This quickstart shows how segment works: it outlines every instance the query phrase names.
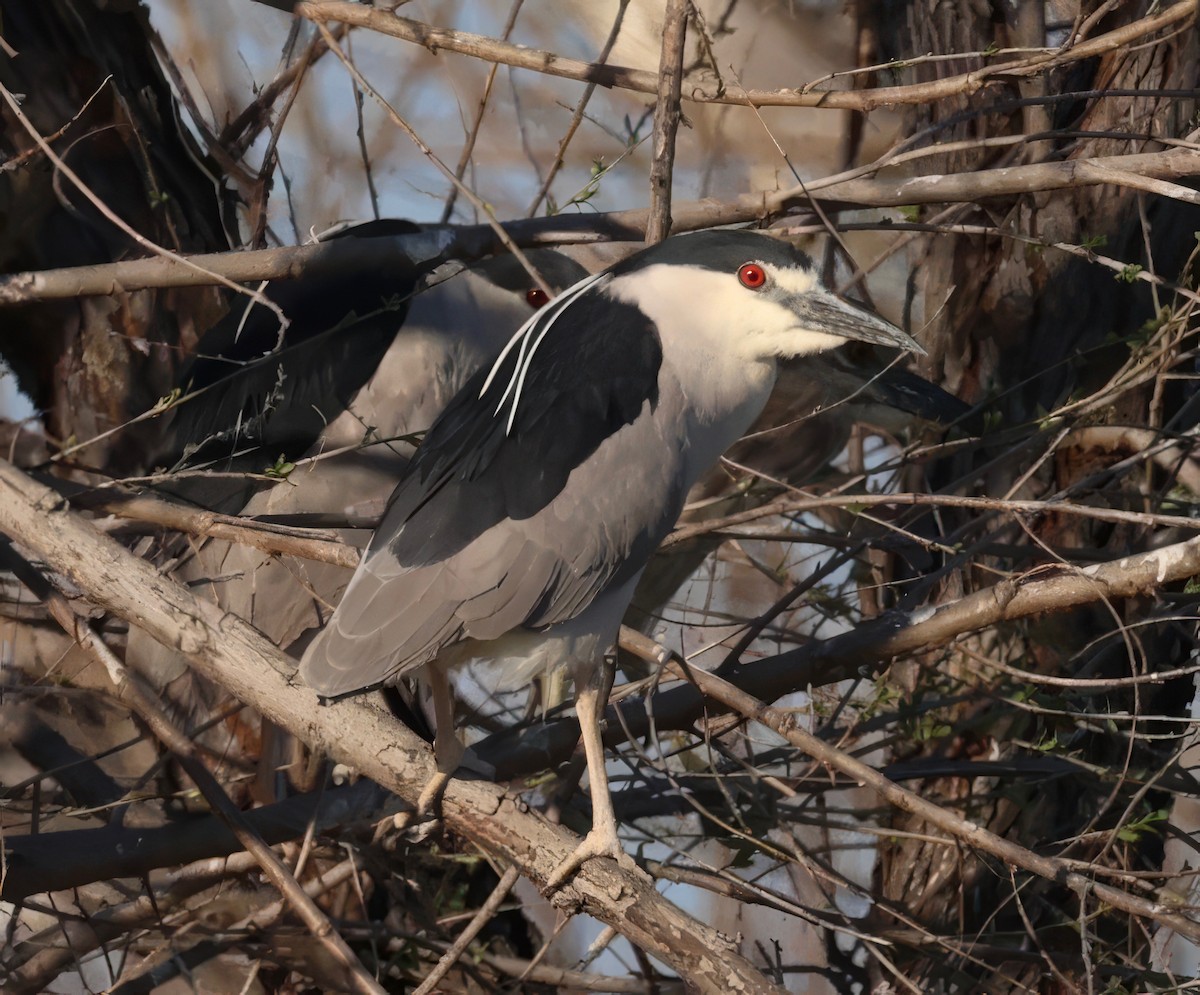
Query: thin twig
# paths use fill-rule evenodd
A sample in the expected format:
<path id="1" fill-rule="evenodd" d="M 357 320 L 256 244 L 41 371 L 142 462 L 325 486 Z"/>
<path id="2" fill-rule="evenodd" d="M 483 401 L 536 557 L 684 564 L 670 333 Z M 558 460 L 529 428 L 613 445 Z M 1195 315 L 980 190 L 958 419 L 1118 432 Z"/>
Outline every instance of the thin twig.
<path id="1" fill-rule="evenodd" d="M 112 79 L 111 75 L 103 80 L 69 120 L 53 133 L 44 136 L 47 142 L 53 142 L 64 136 L 73 124 L 80 119 L 99 95 L 110 83 Z M 0 173 L 14 171 L 21 168 L 31 159 L 42 152 L 40 145 L 37 149 L 31 148 L 21 151 L 0 163 Z"/>
<path id="2" fill-rule="evenodd" d="M 412 995 L 429 995 L 437 986 L 499 909 L 520 876 L 519 869 L 511 865 L 504 873 L 499 882 L 460 935 L 443 955 L 429 974 L 414 991 Z"/>
<path id="3" fill-rule="evenodd" d="M 468 132 L 459 160 L 453 174 L 461 181 L 466 175 L 483 122 L 499 65 L 493 62 L 489 70 L 472 125 Z M 502 32 L 502 40 L 507 41 L 514 28 L 524 0 L 514 0 Z M 449 223 L 458 195 L 458 186 L 452 184 L 441 217 L 441 223 Z"/>
<path id="4" fill-rule="evenodd" d="M 912 492 L 887 494 L 843 494 L 820 497 L 804 495 L 783 498 L 743 512 L 681 526 L 668 535 L 662 543 L 663 549 L 702 535 L 728 531 L 733 527 L 777 514 L 786 515 L 833 507 L 856 509 L 892 505 L 899 506 L 932 506 L 957 507 L 1017 515 L 1062 514 L 1090 518 L 1100 521 L 1124 522 L 1146 526 L 1171 526 L 1195 531 L 1200 530 L 1200 521 L 1182 515 L 1166 515 L 1074 504 L 1055 500 L 1008 500 L 979 497 Z"/>
<path id="5" fill-rule="evenodd" d="M 585 117 L 586 109 L 598 84 L 590 81 L 575 108 L 570 122 L 560 142 L 554 159 L 538 191 L 526 212 L 528 217 L 535 216 L 563 164 L 567 148 Z M 630 0 L 621 0 L 608 36 L 597 59 L 598 64 L 606 64 L 608 57 L 618 38 L 626 11 Z"/>
<path id="6" fill-rule="evenodd" d="M 990 84 L 1018 77 L 1041 74 L 1055 67 L 1106 54 L 1159 31 L 1182 24 L 1195 16 L 1196 0 L 1182 0 L 1168 8 L 1062 51 L 1048 52 L 1040 50 L 1027 58 L 989 65 L 963 74 L 911 85 L 852 90 L 809 92 L 805 88 L 732 92 L 697 81 L 684 88 L 681 96 L 694 102 L 741 105 L 750 102 L 757 106 L 798 106 L 866 112 L 883 107 L 924 104 L 954 96 L 971 95 Z M 525 48 L 476 34 L 441 28 L 347 0 L 312 0 L 295 4 L 295 13 L 320 23 L 330 21 L 363 27 L 425 47 L 434 52 L 447 51 L 555 76 L 651 94 L 658 93 L 658 73 L 567 59 L 548 51 Z"/>
<path id="7" fill-rule="evenodd" d="M 270 121 L 270 109 L 283 91 L 302 73 L 328 50 L 322 40 L 314 38 L 305 59 L 295 61 L 282 70 L 255 94 L 254 99 L 230 122 L 221 131 L 215 138 L 216 145 L 230 150 L 233 155 L 241 157 L 257 137 L 265 123 Z M 339 24 L 334 30 L 334 37 L 340 40 L 349 30 L 346 25 Z"/>

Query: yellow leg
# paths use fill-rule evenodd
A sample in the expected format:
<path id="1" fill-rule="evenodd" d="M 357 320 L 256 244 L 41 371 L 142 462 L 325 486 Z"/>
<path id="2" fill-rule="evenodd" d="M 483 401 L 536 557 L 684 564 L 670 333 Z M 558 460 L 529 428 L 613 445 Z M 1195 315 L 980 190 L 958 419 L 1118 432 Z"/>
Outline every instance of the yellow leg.
<path id="1" fill-rule="evenodd" d="M 636 863 L 623 849 L 620 842 L 607 779 L 600 721 L 606 702 L 594 687 L 576 688 L 576 713 L 580 723 L 587 765 L 593 813 L 593 826 L 581 843 L 553 872 L 547 882 L 548 890 L 557 890 L 590 858 L 598 856 L 612 856 L 625 870 L 640 871 Z"/>

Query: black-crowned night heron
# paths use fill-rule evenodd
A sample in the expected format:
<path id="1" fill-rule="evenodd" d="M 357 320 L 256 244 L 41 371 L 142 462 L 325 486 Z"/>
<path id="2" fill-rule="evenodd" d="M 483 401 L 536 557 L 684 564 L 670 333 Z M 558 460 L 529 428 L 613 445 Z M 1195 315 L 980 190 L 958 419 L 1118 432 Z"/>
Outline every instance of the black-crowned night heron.
<path id="1" fill-rule="evenodd" d="M 427 288 L 422 283 L 434 276 L 440 247 L 438 236 L 398 219 L 335 227 L 319 240 L 364 240 L 376 258 L 369 268 L 358 257 L 338 258 L 315 275 L 269 283 L 263 291 L 291 321 L 283 335 L 275 312 L 237 299 L 230 314 L 202 338 L 193 361 L 181 374 L 182 385 L 193 397 L 173 408 L 167 440 L 158 459 L 179 468 L 205 467 L 224 472 L 260 472 L 283 454 L 291 461 L 318 448 L 320 452 L 359 446 L 355 456 L 339 464 L 394 463 L 394 455 L 411 456 L 412 445 L 402 437 L 426 429 L 471 373 L 495 356 L 511 335 L 548 298 L 513 256 L 496 256 Z M 534 250 L 526 255 L 549 287 L 559 291 L 587 275 L 583 267 L 554 250 Z M 232 479 L 224 488 L 208 486 L 206 494 L 231 494 L 226 503 L 238 504 L 254 487 Z M 385 498 L 397 478 L 390 466 Z M 345 480 L 340 492 L 351 494 L 355 487 Z"/>
<path id="2" fill-rule="evenodd" d="M 548 883 L 558 887 L 585 859 L 603 854 L 630 864 L 619 843 L 606 777 L 600 726 L 599 678 L 640 575 L 655 547 L 675 522 L 690 487 L 755 420 L 772 391 L 780 358 L 816 354 L 854 339 L 917 352 L 920 346 L 897 327 L 823 289 L 808 258 L 785 243 L 749 231 L 715 231 L 672 237 L 572 286 L 523 326 L 492 365 L 473 376 L 433 425 L 392 497 L 389 508 L 329 625 L 305 652 L 300 676 L 323 697 L 336 698 L 386 684 L 424 667 L 434 696 L 438 775 L 422 795 L 421 807 L 431 803 L 461 759 L 446 671 L 471 660 L 489 660 L 499 687 L 516 688 L 550 667 L 570 666 L 591 785 L 594 826 Z"/>

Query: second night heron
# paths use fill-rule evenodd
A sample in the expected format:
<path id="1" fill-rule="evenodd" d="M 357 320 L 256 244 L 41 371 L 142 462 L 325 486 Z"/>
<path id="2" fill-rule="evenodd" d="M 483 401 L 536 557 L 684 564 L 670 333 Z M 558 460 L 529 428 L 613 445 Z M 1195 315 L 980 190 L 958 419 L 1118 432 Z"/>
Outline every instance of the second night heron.
<path id="1" fill-rule="evenodd" d="M 594 826 L 548 883 L 557 887 L 590 856 L 608 855 L 630 865 L 619 843 L 606 777 L 601 730 L 600 677 L 637 583 L 653 551 L 676 521 L 690 487 L 755 420 L 775 385 L 778 359 L 819 353 L 854 339 L 919 352 L 916 341 L 879 316 L 838 298 L 822 286 L 808 258 L 784 242 L 752 232 L 722 230 L 673 237 L 575 284 L 523 325 L 495 362 L 470 379 L 433 425 L 393 495 L 388 510 L 333 617 L 300 663 L 301 677 L 324 697 L 335 698 L 385 685 L 423 667 L 434 695 L 438 776 L 421 797 L 423 808 L 433 800 L 461 759 L 446 671 L 469 661 L 488 661 L 498 690 L 519 689 L 550 667 L 570 666 L 591 785 Z"/>

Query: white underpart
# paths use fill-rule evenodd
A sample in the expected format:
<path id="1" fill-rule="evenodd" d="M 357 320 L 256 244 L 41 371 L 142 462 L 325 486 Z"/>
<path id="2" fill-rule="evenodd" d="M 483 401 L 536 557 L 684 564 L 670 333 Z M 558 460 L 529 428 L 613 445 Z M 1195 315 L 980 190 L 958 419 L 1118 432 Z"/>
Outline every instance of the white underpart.
<path id="1" fill-rule="evenodd" d="M 606 276 L 602 273 L 587 276 L 561 293 L 542 310 L 530 318 L 513 336 L 496 359 L 480 391 L 480 397 L 484 396 L 492 384 L 508 354 L 519 344 L 519 351 L 515 370 L 498 403 L 494 414 L 498 415 L 511 394 L 512 400 L 505 431 L 506 436 L 511 432 L 525 378 L 534 354 L 547 333 L 573 301 Z M 540 329 L 534 339 L 535 330 Z"/>

